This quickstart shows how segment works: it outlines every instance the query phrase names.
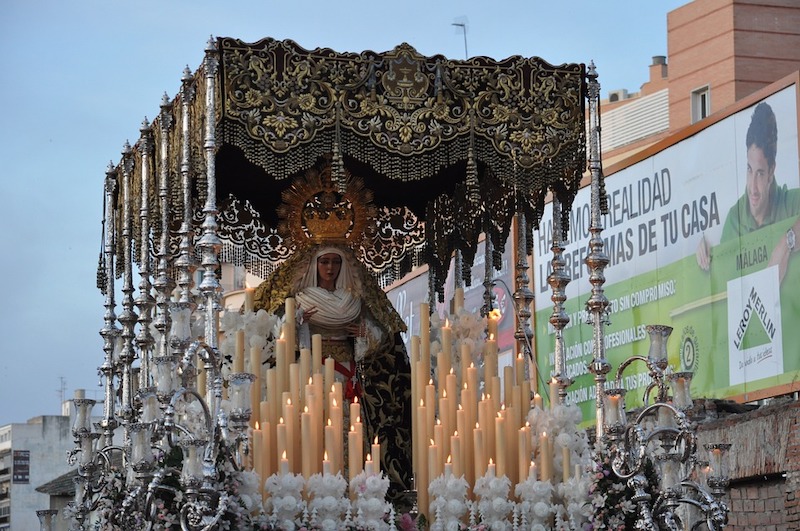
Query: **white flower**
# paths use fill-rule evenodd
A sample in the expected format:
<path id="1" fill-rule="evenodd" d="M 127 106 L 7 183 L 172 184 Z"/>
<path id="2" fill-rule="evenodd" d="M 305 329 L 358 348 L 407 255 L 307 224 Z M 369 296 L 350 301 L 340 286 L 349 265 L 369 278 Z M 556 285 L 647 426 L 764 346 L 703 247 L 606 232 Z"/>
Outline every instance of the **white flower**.
<path id="1" fill-rule="evenodd" d="M 454 517 L 459 518 L 465 514 L 467 509 L 466 504 L 462 501 L 456 499 L 452 499 L 447 501 L 445 510 L 447 514 Z"/>
<path id="2" fill-rule="evenodd" d="M 533 507 L 533 512 L 537 517 L 542 519 L 548 517 L 553 511 L 553 506 L 547 503 L 543 502 L 536 502 Z"/>
<path id="3" fill-rule="evenodd" d="M 556 436 L 556 441 L 557 445 L 561 447 L 572 448 L 572 446 L 574 439 L 572 435 L 563 431 Z"/>
<path id="4" fill-rule="evenodd" d="M 249 339 L 250 339 L 250 348 L 256 348 L 262 349 L 267 345 L 266 337 L 261 335 L 251 335 Z"/>
<path id="5" fill-rule="evenodd" d="M 336 519 L 326 518 L 319 524 L 322 531 L 336 531 L 338 528 L 338 522 Z"/>
<path id="6" fill-rule="evenodd" d="M 626 499 L 620 503 L 620 507 L 625 514 L 630 514 L 634 512 L 636 508 L 636 505 L 630 500 Z"/>

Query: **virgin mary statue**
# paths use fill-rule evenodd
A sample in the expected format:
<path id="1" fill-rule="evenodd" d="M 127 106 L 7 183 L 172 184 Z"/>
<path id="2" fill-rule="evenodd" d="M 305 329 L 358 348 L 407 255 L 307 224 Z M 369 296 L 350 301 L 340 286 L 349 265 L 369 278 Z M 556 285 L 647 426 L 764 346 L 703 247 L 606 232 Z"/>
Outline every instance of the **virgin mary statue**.
<path id="1" fill-rule="evenodd" d="M 361 405 L 365 430 L 364 443 L 368 444 L 377 438 L 381 445 L 380 467 L 390 480 L 389 497 L 394 498 L 403 491 L 411 490 L 411 442 L 410 365 L 401 333 L 406 331 L 406 325 L 368 269 L 358 258 L 344 239 L 331 238 L 334 244 L 317 234 L 316 238 L 303 245 L 257 288 L 255 294 L 255 310 L 263 309 L 270 313 L 283 314 L 286 299 L 292 297 L 296 300 L 297 348 L 310 348 L 311 336 L 322 336 L 322 357 L 333 358 L 338 380 L 342 381 L 345 399 L 351 401 L 357 398 Z M 335 198 L 327 197 L 320 205 L 336 204 Z"/>

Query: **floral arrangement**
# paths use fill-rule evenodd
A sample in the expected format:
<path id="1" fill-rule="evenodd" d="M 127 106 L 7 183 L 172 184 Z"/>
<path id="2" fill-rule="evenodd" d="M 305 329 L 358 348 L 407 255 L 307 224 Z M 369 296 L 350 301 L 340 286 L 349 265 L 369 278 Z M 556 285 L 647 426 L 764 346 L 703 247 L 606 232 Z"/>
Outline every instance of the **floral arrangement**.
<path id="1" fill-rule="evenodd" d="M 589 491 L 593 511 L 590 518 L 592 529 L 607 529 L 613 531 L 622 531 L 636 528 L 638 516 L 635 504 L 631 501 L 634 495 L 634 491 L 626 482 L 619 479 L 612 470 L 610 449 L 601 445 L 595 452 L 594 461 L 591 468 Z M 648 485 L 646 489 L 647 493 L 654 497 L 656 493 L 652 491 L 652 485 L 657 485 L 656 471 L 652 461 L 648 459 L 644 464 L 644 475 Z"/>
<path id="2" fill-rule="evenodd" d="M 508 518 L 514 509 L 515 503 L 509 497 L 511 483 L 507 476 L 498 477 L 490 470 L 487 474 L 476 480 L 474 490 L 478 500 L 476 505 L 481 522 L 491 531 L 502 531 L 509 528 L 509 522 Z"/>
<path id="3" fill-rule="evenodd" d="M 555 507 L 553 498 L 554 488 L 553 484 L 548 481 L 539 481 L 530 476 L 525 482 L 520 483 L 516 486 L 515 493 L 520 500 L 518 507 L 518 513 L 522 526 L 529 525 L 531 530 L 543 531 L 549 529 L 552 518 L 555 511 Z"/>
<path id="4" fill-rule="evenodd" d="M 390 482 L 384 474 L 375 474 L 362 471 L 351 480 L 350 488 L 356 497 L 353 506 L 356 513 L 355 523 L 362 528 L 378 531 L 388 530 L 390 526 L 389 517 L 393 509 L 391 503 L 385 501 Z"/>
<path id="5" fill-rule="evenodd" d="M 243 330 L 249 344 L 244 346 L 246 351 L 251 348 L 260 348 L 262 364 L 265 360 L 266 353 L 274 352 L 274 342 L 280 335 L 283 319 L 277 315 L 269 313 L 262 309 L 256 312 L 246 311 L 242 313 L 229 311 L 222 314 L 220 324 L 220 329 L 223 333 L 218 349 L 224 354 L 223 375 L 226 379 L 229 375 L 236 346 L 236 336 L 238 331 Z"/>
<path id="6" fill-rule="evenodd" d="M 456 477 L 451 474 L 447 476 L 443 474 L 432 481 L 429 487 L 431 512 L 434 518 L 433 530 L 454 531 L 461 529 L 461 523 L 468 510 L 467 499 L 467 491 L 469 486 L 464 476 Z"/>
<path id="7" fill-rule="evenodd" d="M 287 474 L 272 474 L 266 481 L 265 488 L 269 493 L 265 509 L 271 516 L 271 521 L 281 529 L 288 531 L 293 531 L 301 526 L 303 513 L 306 507 L 302 492 L 305 485 L 305 481 L 302 475 L 289 473 Z"/>
<path id="8" fill-rule="evenodd" d="M 338 529 L 339 524 L 343 519 L 344 514 L 350 509 L 350 504 L 345 494 L 347 487 L 347 482 L 341 473 L 334 474 L 314 474 L 308 480 L 306 489 L 311 498 L 308 507 L 310 514 L 310 522 L 311 526 L 317 527 L 323 531 L 334 531 Z"/>

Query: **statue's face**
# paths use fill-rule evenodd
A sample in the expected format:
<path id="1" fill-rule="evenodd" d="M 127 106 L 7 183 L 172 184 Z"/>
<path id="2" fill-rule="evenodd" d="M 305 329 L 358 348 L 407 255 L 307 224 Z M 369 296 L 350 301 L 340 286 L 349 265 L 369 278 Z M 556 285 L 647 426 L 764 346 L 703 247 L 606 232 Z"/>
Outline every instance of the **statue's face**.
<path id="1" fill-rule="evenodd" d="M 334 286 L 342 265 L 342 259 L 337 253 L 326 253 L 317 258 L 318 286 L 331 288 Z"/>

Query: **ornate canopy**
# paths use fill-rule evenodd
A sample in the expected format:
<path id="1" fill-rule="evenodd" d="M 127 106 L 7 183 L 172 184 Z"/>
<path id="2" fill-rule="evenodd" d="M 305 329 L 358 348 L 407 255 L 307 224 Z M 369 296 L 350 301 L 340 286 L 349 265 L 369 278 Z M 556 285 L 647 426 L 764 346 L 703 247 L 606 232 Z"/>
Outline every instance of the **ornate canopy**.
<path id="1" fill-rule="evenodd" d="M 291 254 L 294 243 L 279 229 L 278 213 L 286 190 L 309 170 L 330 167 L 331 178 L 343 187 L 349 174 L 359 178 L 372 193 L 378 221 L 376 233 L 364 242 L 358 254 L 385 285 L 421 263 L 430 265 L 435 287 L 440 292 L 453 251 L 460 250 L 465 272 L 472 264 L 481 231 L 489 235 L 497 256 L 502 251 L 515 213 L 524 213 L 530 225 L 537 226 L 548 191 L 554 194 L 568 212 L 586 166 L 585 118 L 586 74 L 583 64 L 552 65 L 539 58 L 510 57 L 500 61 L 481 56 L 462 61 L 420 54 L 405 43 L 388 52 L 339 53 L 329 49 L 305 50 L 292 41 L 267 39 L 251 44 L 230 38 L 219 38 L 207 51 L 219 55 L 213 72 L 204 64 L 195 74 L 186 71 L 180 92 L 172 102 L 165 97 L 160 113 L 151 126 L 147 124 L 132 156 L 134 188 L 152 179 L 150 209 L 158 212 L 157 179 L 165 168 L 170 182 L 171 214 L 190 211 L 174 205 L 189 205 L 198 225 L 203 219 L 202 207 L 209 186 L 205 181 L 209 132 L 214 140 L 214 169 L 223 261 L 238 264 L 263 277 Z M 216 77 L 214 98 L 209 97 L 202 79 Z M 142 198 L 132 197 L 134 213 Z M 151 161 L 141 172 L 144 153 Z M 209 101 L 215 119 L 209 124 Z M 133 234 L 141 246 L 140 229 Z M 115 217 L 121 231 L 121 214 Z"/>

